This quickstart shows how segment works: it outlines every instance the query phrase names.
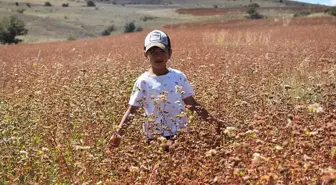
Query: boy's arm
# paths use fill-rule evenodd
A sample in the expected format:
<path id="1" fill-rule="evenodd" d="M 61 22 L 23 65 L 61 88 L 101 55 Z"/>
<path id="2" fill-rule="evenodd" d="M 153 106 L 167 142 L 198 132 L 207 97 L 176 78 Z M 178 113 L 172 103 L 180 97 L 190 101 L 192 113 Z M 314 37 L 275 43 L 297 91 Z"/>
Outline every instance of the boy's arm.
<path id="1" fill-rule="evenodd" d="M 183 100 L 186 105 L 186 107 L 190 109 L 192 112 L 196 112 L 198 116 L 202 119 L 211 122 L 209 123 L 213 123 L 217 124 L 217 132 L 220 133 L 220 128 L 222 127 L 226 127 L 226 123 L 222 120 L 218 119 L 211 115 L 210 114 L 206 109 L 195 100 L 193 96 L 190 96 L 184 99 Z"/>
<path id="2" fill-rule="evenodd" d="M 137 112 L 139 108 L 140 107 L 135 106 L 132 106 L 130 105 L 124 115 L 119 125 L 120 128 L 118 129 L 117 133 L 122 136 L 125 132 L 128 127 L 133 120 L 135 115 Z"/>
<path id="3" fill-rule="evenodd" d="M 120 128 L 117 130 L 115 134 L 113 134 L 109 141 L 109 146 L 110 150 L 119 146 L 121 140 L 121 136 L 123 136 L 126 130 L 130 124 L 133 120 L 136 113 L 139 108 L 139 107 L 130 105 L 124 115 L 119 125 Z"/>

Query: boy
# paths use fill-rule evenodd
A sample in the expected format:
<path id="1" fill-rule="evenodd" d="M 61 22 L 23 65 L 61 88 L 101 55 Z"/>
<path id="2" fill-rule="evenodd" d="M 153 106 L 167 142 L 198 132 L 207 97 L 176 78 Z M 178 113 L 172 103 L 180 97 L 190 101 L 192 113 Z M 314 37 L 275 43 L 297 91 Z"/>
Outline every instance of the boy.
<path id="1" fill-rule="evenodd" d="M 143 126 L 144 132 L 148 139 L 152 139 L 155 134 L 161 135 L 167 139 L 172 139 L 176 134 L 179 129 L 183 128 L 187 122 L 187 118 L 185 114 L 185 107 L 187 107 L 193 112 L 195 111 L 202 119 L 217 124 L 217 128 L 223 127 L 225 126 L 224 121 L 217 119 L 209 114 L 207 110 L 197 103 L 193 97 L 194 92 L 184 73 L 176 69 L 168 68 L 166 65 L 172 54 L 170 39 L 167 34 L 159 30 L 155 30 L 146 35 L 144 46 L 144 56 L 149 60 L 151 67 L 148 71 L 144 73 L 136 80 L 131 97 L 129 102 L 129 106 L 120 123 L 120 128 L 111 138 L 109 143 L 111 151 L 114 148 L 119 146 L 121 139 L 137 111 L 140 106 L 144 108 L 147 118 Z"/>

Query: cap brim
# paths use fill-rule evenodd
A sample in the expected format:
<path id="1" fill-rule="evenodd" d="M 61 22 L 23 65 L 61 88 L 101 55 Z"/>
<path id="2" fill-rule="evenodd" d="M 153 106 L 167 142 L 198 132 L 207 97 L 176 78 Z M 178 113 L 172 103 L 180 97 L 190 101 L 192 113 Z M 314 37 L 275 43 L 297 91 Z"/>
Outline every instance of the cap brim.
<path id="1" fill-rule="evenodd" d="M 150 48 L 154 47 L 158 47 L 165 50 L 166 49 L 168 48 L 163 44 L 161 43 L 151 43 L 146 47 L 146 51 L 145 49 L 146 53 Z"/>

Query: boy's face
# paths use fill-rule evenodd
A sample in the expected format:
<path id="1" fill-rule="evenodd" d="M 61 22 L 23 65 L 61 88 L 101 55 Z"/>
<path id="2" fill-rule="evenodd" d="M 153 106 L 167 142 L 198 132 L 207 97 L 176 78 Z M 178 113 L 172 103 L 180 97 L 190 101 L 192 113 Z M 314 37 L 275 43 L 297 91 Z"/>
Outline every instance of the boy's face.
<path id="1" fill-rule="evenodd" d="M 159 69 L 166 68 L 166 65 L 171 56 L 172 52 L 171 50 L 165 49 L 165 50 L 158 47 L 153 47 L 148 50 L 148 51 L 144 53 L 145 57 L 150 61 L 152 67 Z"/>

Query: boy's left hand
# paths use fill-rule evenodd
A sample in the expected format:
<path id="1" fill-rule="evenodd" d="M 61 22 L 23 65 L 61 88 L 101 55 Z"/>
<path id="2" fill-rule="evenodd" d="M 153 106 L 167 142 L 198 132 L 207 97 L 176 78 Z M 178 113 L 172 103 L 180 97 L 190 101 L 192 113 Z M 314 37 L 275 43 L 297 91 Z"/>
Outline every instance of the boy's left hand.
<path id="1" fill-rule="evenodd" d="M 221 130 L 222 128 L 226 128 L 227 126 L 226 122 L 223 120 L 219 119 L 215 119 L 214 122 L 216 125 L 216 131 L 218 135 L 221 134 Z"/>

